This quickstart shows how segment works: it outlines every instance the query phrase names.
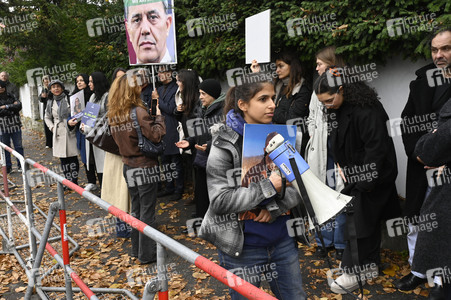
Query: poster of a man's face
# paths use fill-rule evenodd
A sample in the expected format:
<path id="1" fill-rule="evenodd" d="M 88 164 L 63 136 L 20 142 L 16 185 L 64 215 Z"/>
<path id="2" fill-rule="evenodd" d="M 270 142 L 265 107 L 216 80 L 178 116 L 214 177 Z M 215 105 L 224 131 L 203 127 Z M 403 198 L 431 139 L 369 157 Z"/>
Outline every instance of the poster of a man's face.
<path id="1" fill-rule="evenodd" d="M 171 0 L 124 0 L 125 8 L 127 42 L 129 53 L 129 59 L 130 65 L 145 65 L 167 63 L 177 63 L 176 52 L 174 14 Z"/>

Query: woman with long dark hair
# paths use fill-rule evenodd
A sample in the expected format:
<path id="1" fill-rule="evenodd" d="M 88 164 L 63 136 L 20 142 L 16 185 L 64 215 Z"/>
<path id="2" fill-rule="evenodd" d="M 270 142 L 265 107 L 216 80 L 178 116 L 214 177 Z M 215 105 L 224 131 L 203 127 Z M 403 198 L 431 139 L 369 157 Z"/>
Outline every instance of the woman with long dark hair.
<path id="1" fill-rule="evenodd" d="M 350 243 L 348 239 L 343 255 L 341 267 L 345 272 L 331 286 L 331 290 L 335 293 L 346 293 L 337 283 L 349 290 L 353 290 L 357 288 L 356 272 L 361 271 L 363 283 L 367 274 L 375 274 L 380 263 L 381 225 L 381 220 L 396 217 L 400 211 L 398 196 L 395 184 L 397 173 L 397 166 L 396 155 L 392 139 L 389 135 L 386 124 L 388 117 L 375 91 L 363 82 L 350 83 L 337 68 L 329 68 L 316 80 L 314 89 L 319 101 L 327 108 L 327 114 L 335 113 L 336 117 L 335 124 L 331 128 L 330 145 L 334 161 L 341 170 L 342 176 L 345 182 L 345 188 L 340 192 L 354 197 L 353 207 L 354 211 L 353 218 L 347 216 L 346 223 L 355 221 L 358 251 L 359 265 L 354 265 L 351 254 Z M 342 85 L 335 84 L 338 80 L 329 79 L 341 79 Z"/>
<path id="2" fill-rule="evenodd" d="M 273 122 L 276 124 L 291 124 L 305 122 L 309 114 L 309 105 L 312 92 L 311 83 L 306 80 L 306 75 L 299 59 L 293 52 L 282 52 L 277 55 L 275 62 L 276 64 L 276 72 L 277 76 L 274 80 L 275 90 L 276 95 L 275 102 L 276 108 L 274 112 Z M 302 138 L 301 155 L 304 155 L 305 147 L 308 141 L 308 134 L 305 126 L 301 126 L 303 136 Z M 255 71 L 259 71 L 259 67 L 255 68 L 258 63 L 254 62 L 251 68 Z"/>
<path id="3" fill-rule="evenodd" d="M 177 143 L 176 146 L 183 149 L 196 149 L 196 155 L 193 164 L 195 171 L 194 201 L 196 204 L 196 217 L 204 217 L 209 205 L 208 189 L 206 177 L 206 168 L 208 156 L 211 148 L 211 138 L 210 130 L 213 125 L 222 122 L 223 118 L 223 109 L 225 94 L 221 93 L 221 85 L 217 80 L 211 79 L 205 79 L 199 86 L 201 105 L 196 115 L 198 119 L 202 119 L 203 125 L 201 132 L 195 132 L 196 136 L 191 136 Z"/>
<path id="4" fill-rule="evenodd" d="M 77 147 L 80 152 L 81 159 L 84 165 L 85 170 L 87 177 L 88 184 L 85 189 L 93 191 L 96 189 L 96 177 L 94 169 L 88 170 L 87 166 L 86 151 L 86 140 L 84 135 L 80 131 L 80 120 L 73 118 L 68 119 L 69 130 L 75 130 L 77 142 Z M 89 82 L 89 76 L 81 72 L 76 78 L 76 84 L 72 94 L 73 95 L 77 93 L 82 90 L 84 95 L 84 103 L 85 107 L 92 94 L 92 92 L 88 86 Z"/>
<path id="5" fill-rule="evenodd" d="M 100 72 L 93 72 L 89 77 L 89 88 L 93 93 L 88 101 L 99 105 L 100 107 L 97 117 L 98 120 L 103 117 L 107 110 L 108 93 L 109 87 L 109 82 L 104 74 Z M 100 188 L 102 185 L 102 181 L 104 162 L 105 155 L 105 151 L 99 148 L 92 144 L 88 141 L 86 144 L 86 155 L 87 167 L 89 171 L 94 170 L 96 171 L 98 182 L 99 180 Z M 93 129 L 88 126 L 84 126 L 82 123 L 80 127 L 81 132 L 87 135 Z"/>
<path id="6" fill-rule="evenodd" d="M 200 85 L 199 77 L 196 71 L 192 70 L 187 70 L 183 69 L 176 75 L 176 82 L 179 87 L 178 91 L 176 93 L 176 103 L 177 107 L 174 111 L 174 114 L 182 124 L 185 137 L 188 137 L 189 135 L 186 124 L 187 120 L 195 117 L 194 109 L 198 106 L 199 100 L 199 83 Z"/>
<path id="7" fill-rule="evenodd" d="M 175 95 L 176 108 L 174 110 L 174 117 L 181 123 L 183 132 L 184 138 L 188 138 L 190 135 L 187 125 L 187 121 L 196 117 L 197 109 L 199 106 L 199 77 L 196 71 L 181 69 L 176 77 L 176 84 L 178 85 L 178 89 Z M 192 175 L 194 179 L 196 177 L 195 172 L 196 172 L 192 167 L 193 158 L 196 156 L 196 149 L 191 149 L 190 150 L 184 149 L 184 156 L 188 155 L 187 159 L 183 160 L 188 163 L 184 167 L 186 171 L 192 169 Z M 181 199 L 182 195 L 178 193 L 174 193 L 169 200 L 173 201 Z"/>
<path id="8" fill-rule="evenodd" d="M 164 118 L 161 114 L 157 106 L 156 116 L 152 118 L 149 114 L 140 97 L 141 89 L 134 75 L 131 77 L 124 75 L 114 81 L 111 87 L 107 114 L 112 134 L 119 147 L 119 150 L 124 164 L 123 171 L 123 175 L 126 179 L 131 199 L 132 207 L 132 215 L 141 221 L 153 227 L 156 227 L 155 213 L 156 199 L 157 183 L 154 179 L 154 174 L 158 174 L 158 159 L 145 156 L 140 150 L 138 146 L 138 136 L 133 124 L 131 116 L 133 108 L 136 108 L 136 116 L 138 123 L 141 128 L 142 134 L 154 143 L 159 143 L 165 134 L 165 127 Z M 153 240 L 141 233 L 137 229 L 133 229 L 131 235 L 132 250 L 131 255 L 138 258 L 142 265 L 156 261 L 156 244 Z M 129 175 L 140 171 L 142 176 Z M 122 128 L 132 128 L 132 130 L 125 130 Z"/>

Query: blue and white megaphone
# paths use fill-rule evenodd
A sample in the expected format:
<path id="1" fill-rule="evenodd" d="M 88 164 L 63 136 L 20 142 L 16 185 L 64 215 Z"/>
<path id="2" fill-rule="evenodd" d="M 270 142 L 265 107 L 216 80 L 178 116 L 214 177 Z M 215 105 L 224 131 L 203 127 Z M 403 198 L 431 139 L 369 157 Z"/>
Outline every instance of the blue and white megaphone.
<path id="1" fill-rule="evenodd" d="M 315 214 L 317 223 L 320 225 L 328 221 L 342 211 L 353 198 L 349 196 L 340 193 L 330 188 L 314 175 L 309 166 L 301 156 L 294 148 L 289 141 L 285 141 L 282 135 L 278 134 L 270 140 L 268 145 L 265 149 L 269 156 L 286 178 L 298 192 L 302 196 L 302 192 L 296 180 L 295 175 L 296 170 L 292 169 L 290 158 L 295 160 L 296 165 Z M 314 224 L 309 215 L 310 230 L 314 229 Z"/>

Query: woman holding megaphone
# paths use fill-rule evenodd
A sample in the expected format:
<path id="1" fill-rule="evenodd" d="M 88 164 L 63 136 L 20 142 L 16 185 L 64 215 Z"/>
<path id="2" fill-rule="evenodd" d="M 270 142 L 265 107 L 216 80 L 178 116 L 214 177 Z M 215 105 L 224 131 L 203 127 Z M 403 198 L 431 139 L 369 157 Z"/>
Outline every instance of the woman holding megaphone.
<path id="1" fill-rule="evenodd" d="M 287 224 L 291 217 L 285 213 L 300 203 L 300 196 L 293 187 L 287 187 L 284 198 L 276 201 L 276 194 L 282 190 L 282 178 L 275 172 L 258 182 L 251 182 L 247 187 L 241 186 L 240 173 L 242 158 L 243 130 L 245 124 L 270 124 L 274 115 L 275 105 L 273 101 L 275 94 L 273 83 L 261 81 L 257 75 L 249 74 L 242 85 L 231 88 L 227 94 L 226 107 L 234 107 L 226 114 L 226 123 L 213 140 L 207 164 L 207 179 L 210 204 L 199 231 L 199 236 L 214 244 L 218 249 L 218 254 L 221 265 L 245 280 L 256 286 L 260 286 L 262 278 L 266 279 L 278 299 L 307 299 L 303 289 L 297 248 L 294 239 L 288 235 Z M 255 219 L 240 220 L 238 214 L 258 208 Z M 231 288 L 230 293 L 233 300 L 246 299 Z M 234 278 L 228 278 L 230 288 L 240 283 L 230 281 Z"/>
<path id="2" fill-rule="evenodd" d="M 368 274 L 377 274 L 377 267 L 380 263 L 381 225 L 381 220 L 396 217 L 401 213 L 395 183 L 397 175 L 397 161 L 393 142 L 388 133 L 386 123 L 388 116 L 379 100 L 376 92 L 363 82 L 355 82 L 346 77 L 343 68 L 332 67 L 327 69 L 315 82 L 314 89 L 319 101 L 323 104 L 327 114 L 336 113 L 336 119 L 331 129 L 330 141 L 332 154 L 335 162 L 341 169 L 341 173 L 346 186 L 341 192 L 347 195 L 354 196 L 354 216 L 357 239 L 358 266 L 353 264 L 349 239 L 344 250 L 341 267 L 345 272 L 331 286 L 331 290 L 336 293 L 346 293 L 338 284 L 349 290 L 354 290 L 359 286 L 354 273 L 361 273 L 361 279 L 369 279 Z M 348 217 L 346 221 L 348 226 L 353 220 Z"/>

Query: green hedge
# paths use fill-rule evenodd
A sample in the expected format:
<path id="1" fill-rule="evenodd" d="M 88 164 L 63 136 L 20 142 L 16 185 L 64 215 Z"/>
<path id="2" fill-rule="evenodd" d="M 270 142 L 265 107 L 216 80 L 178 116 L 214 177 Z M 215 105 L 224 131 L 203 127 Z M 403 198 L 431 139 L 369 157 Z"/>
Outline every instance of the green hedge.
<path id="1" fill-rule="evenodd" d="M 226 70 L 244 65 L 245 50 L 244 33 L 245 18 L 271 8 L 271 43 L 273 53 L 288 49 L 296 51 L 309 68 L 313 69 L 315 52 L 327 45 L 336 45 L 347 60 L 356 63 L 383 63 L 392 56 L 401 55 L 413 59 L 430 56 L 428 44 L 430 25 L 451 24 L 451 2 L 446 0 L 418 1 L 374 1 L 370 0 L 340 1 L 259 1 L 175 0 L 175 6 L 179 68 L 196 69 L 203 78 L 212 77 L 224 78 Z M 10 10 L 21 11 L 22 15 L 34 13 L 36 26 L 33 30 L 0 35 L 0 51 L 2 68 L 7 70 L 19 85 L 27 81 L 26 70 L 40 67 L 75 63 L 79 72 L 89 73 L 95 70 L 100 70 L 110 75 L 115 67 L 128 67 L 128 55 L 125 39 L 125 32 L 120 30 L 99 36 L 89 37 L 86 24 L 87 20 L 100 17 L 115 20 L 123 15 L 123 1 L 116 1 L 33 0 L 29 1 L 18 1 L 14 7 L 8 7 L 3 2 L 0 7 L 0 17 L 14 17 Z M 212 28 L 215 32 L 204 32 L 199 36 L 189 36 L 187 21 L 198 18 L 222 20 Z M 399 18 L 404 18 L 406 26 L 396 25 L 391 32 L 387 22 L 399 22 Z"/>

